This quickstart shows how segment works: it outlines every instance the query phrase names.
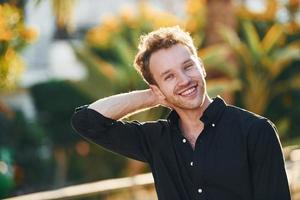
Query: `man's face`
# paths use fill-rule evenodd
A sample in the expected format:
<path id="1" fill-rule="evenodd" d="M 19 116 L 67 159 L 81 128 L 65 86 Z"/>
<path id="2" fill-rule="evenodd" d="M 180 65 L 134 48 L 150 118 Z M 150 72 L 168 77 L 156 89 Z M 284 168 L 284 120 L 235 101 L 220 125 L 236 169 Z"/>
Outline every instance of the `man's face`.
<path id="1" fill-rule="evenodd" d="M 152 87 L 156 87 L 163 97 L 170 103 L 174 106 L 181 109 L 194 109 L 198 108 L 203 104 L 206 91 L 205 72 L 204 68 L 196 56 L 194 56 L 186 46 L 181 44 L 177 44 L 167 49 L 161 49 L 153 53 L 150 58 L 150 70 L 158 86 L 152 85 Z"/>

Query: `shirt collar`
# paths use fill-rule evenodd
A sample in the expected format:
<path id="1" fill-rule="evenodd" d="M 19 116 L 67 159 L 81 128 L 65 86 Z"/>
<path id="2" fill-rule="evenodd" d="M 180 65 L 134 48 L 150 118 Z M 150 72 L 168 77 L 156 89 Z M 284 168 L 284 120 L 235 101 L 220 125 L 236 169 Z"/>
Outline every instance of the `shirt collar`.
<path id="1" fill-rule="evenodd" d="M 218 96 L 214 98 L 213 97 L 213 102 L 209 104 L 209 105 L 204 112 L 200 119 L 204 124 L 206 124 L 217 123 L 222 114 L 226 107 L 226 104 L 224 100 L 219 96 Z M 168 121 L 175 125 L 179 123 L 178 122 L 179 117 L 176 111 L 174 110 L 172 110 L 169 114 L 167 118 Z"/>

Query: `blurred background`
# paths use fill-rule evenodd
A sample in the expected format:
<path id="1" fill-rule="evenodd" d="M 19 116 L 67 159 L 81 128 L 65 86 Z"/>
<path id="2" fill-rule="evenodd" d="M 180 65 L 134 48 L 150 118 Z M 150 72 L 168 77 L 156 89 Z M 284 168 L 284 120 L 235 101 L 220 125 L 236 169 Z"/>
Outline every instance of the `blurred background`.
<path id="1" fill-rule="evenodd" d="M 4 198 L 114 178 L 126 177 L 149 172 L 148 165 L 118 156 L 84 140 L 71 129 L 70 120 L 75 107 L 89 103 L 103 97 L 122 92 L 148 88 L 133 68 L 133 59 L 136 52 L 138 39 L 140 35 L 163 26 L 179 25 L 191 33 L 207 71 L 208 92 L 212 96 L 220 95 L 228 102 L 267 117 L 275 123 L 283 146 L 290 187 L 295 200 L 300 199 L 300 39 L 300 0 L 70 0 L 0 0 L 0 199 Z M 157 199 L 152 183 L 137 187 L 117 188 L 81 195 L 80 199 L 99 199 L 103 200 L 132 199 L 138 200 Z M 157 108 L 134 116 L 127 119 L 152 120 L 165 117 L 168 110 L 161 108 Z"/>

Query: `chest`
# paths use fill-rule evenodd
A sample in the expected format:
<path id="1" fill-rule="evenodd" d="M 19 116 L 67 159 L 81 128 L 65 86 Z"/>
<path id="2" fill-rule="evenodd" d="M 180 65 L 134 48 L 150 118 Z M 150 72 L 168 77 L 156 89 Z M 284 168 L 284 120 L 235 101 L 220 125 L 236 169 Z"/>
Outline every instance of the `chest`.
<path id="1" fill-rule="evenodd" d="M 179 134 L 183 136 L 183 141 L 187 140 L 186 141 L 186 143 L 190 145 L 193 150 L 195 149 L 196 144 L 197 140 L 203 131 L 204 127 L 205 126 L 200 126 L 200 127 L 193 129 L 189 131 L 178 130 Z"/>
<path id="2" fill-rule="evenodd" d="M 200 181 L 215 183 L 223 183 L 226 187 L 226 181 L 230 180 L 237 184 L 241 183 L 242 180 L 246 180 L 248 175 L 248 168 L 247 147 L 245 139 L 239 129 L 233 127 L 225 129 L 211 126 L 212 127 L 205 128 L 197 135 L 192 136 L 175 133 L 170 133 L 177 136 L 172 138 L 169 154 L 165 154 L 169 151 L 161 151 L 160 154 L 163 160 L 167 159 L 166 165 L 170 164 L 170 166 L 165 166 L 172 171 L 177 170 L 178 175 L 185 174 L 193 182 L 200 184 Z"/>
<path id="3" fill-rule="evenodd" d="M 154 171 L 154 178 L 161 181 L 160 185 L 174 186 L 174 192 L 181 191 L 175 195 L 182 197 L 179 199 L 198 199 L 195 197 L 200 197 L 204 199 L 221 199 L 215 196 L 217 191 L 223 199 L 242 199 L 243 192 L 248 188 L 251 182 L 247 156 L 247 145 L 239 126 L 223 126 L 217 127 L 217 125 L 209 128 L 204 128 L 197 138 L 192 138 L 195 144 L 193 149 L 184 135 L 174 131 L 167 135 L 162 141 L 159 149 L 154 156 L 154 161 L 151 166 Z M 168 188 L 168 194 L 172 191 Z"/>

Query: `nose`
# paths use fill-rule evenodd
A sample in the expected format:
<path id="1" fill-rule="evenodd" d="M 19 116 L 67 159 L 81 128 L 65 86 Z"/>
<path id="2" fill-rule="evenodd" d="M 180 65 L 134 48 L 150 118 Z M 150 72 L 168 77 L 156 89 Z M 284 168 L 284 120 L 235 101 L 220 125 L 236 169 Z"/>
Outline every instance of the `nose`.
<path id="1" fill-rule="evenodd" d="M 191 81 L 191 77 L 184 73 L 180 73 L 178 76 L 178 80 L 177 82 L 178 86 L 184 86 L 189 85 Z"/>

